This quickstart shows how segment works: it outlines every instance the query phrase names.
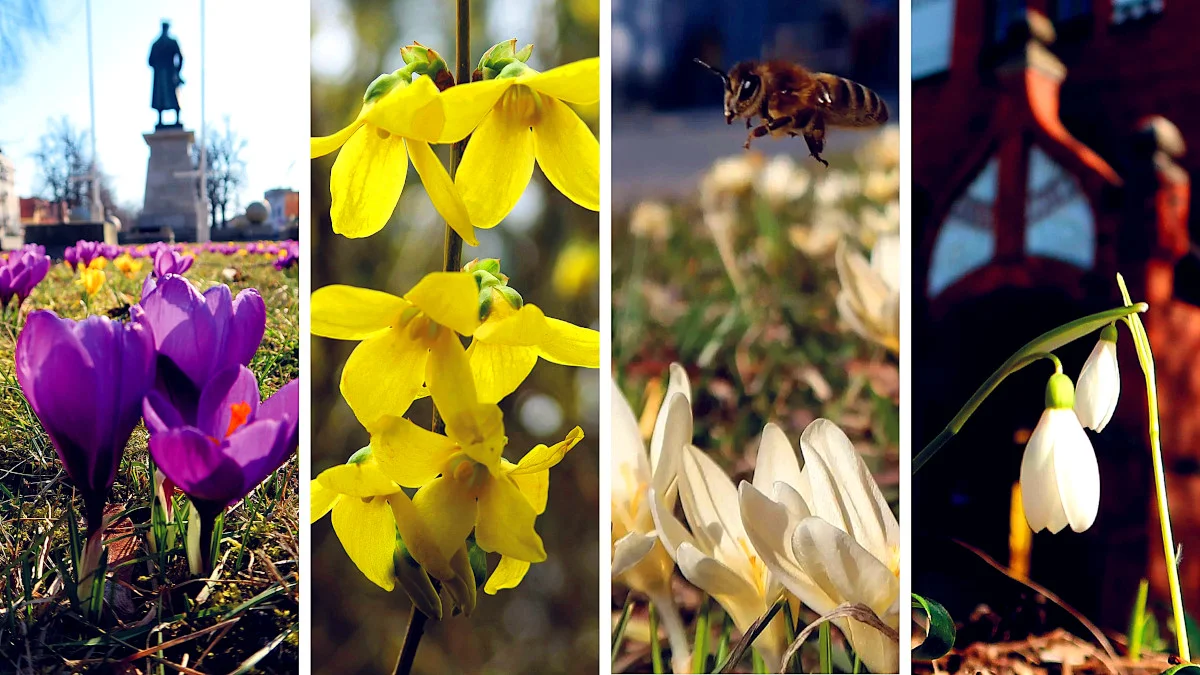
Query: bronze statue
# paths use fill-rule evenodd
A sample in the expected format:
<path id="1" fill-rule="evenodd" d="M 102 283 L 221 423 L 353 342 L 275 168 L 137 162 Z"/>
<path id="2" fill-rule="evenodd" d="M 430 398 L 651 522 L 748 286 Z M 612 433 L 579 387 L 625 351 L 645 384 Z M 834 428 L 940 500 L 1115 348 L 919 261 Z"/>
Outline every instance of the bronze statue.
<path id="1" fill-rule="evenodd" d="M 169 25 L 168 21 L 162 21 L 162 34 L 152 45 L 149 57 L 149 64 L 153 69 L 152 107 L 158 112 L 158 128 L 164 127 L 162 116 L 164 110 L 175 110 L 175 127 L 181 126 L 179 119 L 180 108 L 177 95 L 177 86 L 184 84 L 180 75 L 183 59 L 177 42 L 168 35 Z"/>

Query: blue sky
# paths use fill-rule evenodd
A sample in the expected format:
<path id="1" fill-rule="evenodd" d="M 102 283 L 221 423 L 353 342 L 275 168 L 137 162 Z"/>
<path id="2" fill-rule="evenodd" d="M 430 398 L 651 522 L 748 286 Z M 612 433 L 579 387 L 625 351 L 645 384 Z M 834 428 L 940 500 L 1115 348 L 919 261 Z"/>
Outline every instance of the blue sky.
<path id="1" fill-rule="evenodd" d="M 207 0 L 205 117 L 208 125 L 222 127 L 227 116 L 232 129 L 248 143 L 242 155 L 247 165 L 247 180 L 241 192 L 242 205 L 262 198 L 264 190 L 282 186 L 300 188 L 302 162 L 307 161 L 308 115 L 305 104 L 308 85 L 308 8 L 283 0 Z M 198 132 L 200 124 L 200 0 L 93 0 L 97 154 L 103 170 L 112 177 L 119 204 L 142 205 L 148 150 L 142 135 L 153 131 L 157 115 L 150 105 L 152 71 L 147 64 L 150 46 L 158 36 L 162 19 L 167 19 L 184 56 L 183 85 L 179 91 L 183 125 Z M 86 0 L 56 0 L 44 3 L 49 33 L 29 40 L 22 74 L 0 89 L 0 149 L 15 161 L 17 189 L 21 196 L 33 195 L 40 186 L 33 156 L 51 118 L 68 117 L 77 130 L 89 127 Z"/>

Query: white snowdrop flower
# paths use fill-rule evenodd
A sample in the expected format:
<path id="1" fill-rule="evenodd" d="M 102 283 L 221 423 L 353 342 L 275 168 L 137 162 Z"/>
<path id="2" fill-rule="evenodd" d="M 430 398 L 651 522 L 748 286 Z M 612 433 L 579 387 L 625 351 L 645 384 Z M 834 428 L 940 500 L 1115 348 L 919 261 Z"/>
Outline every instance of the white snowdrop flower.
<path id="1" fill-rule="evenodd" d="M 1020 479 L 1021 496 L 1028 524 L 1035 533 L 1044 529 L 1056 534 L 1069 524 L 1075 532 L 1084 532 L 1094 523 L 1099 508 L 1100 486 L 1097 458 L 1090 441 L 1073 409 L 1075 402 L 1074 388 L 1069 377 L 1057 372 L 1049 380 L 1046 392 L 1046 407 L 1026 446 L 1021 466 Z"/>
<path id="2" fill-rule="evenodd" d="M 1101 433 L 1111 419 L 1118 401 L 1120 389 L 1120 378 L 1116 351 L 1117 331 L 1116 326 L 1111 324 L 1103 329 L 1099 340 L 1084 365 L 1079 378 L 1075 398 L 1074 410 L 1083 426 Z"/>

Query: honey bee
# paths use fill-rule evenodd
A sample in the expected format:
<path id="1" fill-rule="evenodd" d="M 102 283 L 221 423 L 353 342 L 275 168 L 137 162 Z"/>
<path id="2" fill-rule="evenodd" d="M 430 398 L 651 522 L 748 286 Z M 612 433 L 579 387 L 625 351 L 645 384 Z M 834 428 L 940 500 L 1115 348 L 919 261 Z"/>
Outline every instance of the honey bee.
<path id="1" fill-rule="evenodd" d="M 725 85 L 724 110 L 727 125 L 737 118 L 745 118 L 749 133 L 744 147 L 748 149 L 753 139 L 768 136 L 803 136 L 811 156 L 827 167 L 829 163 L 822 158 L 826 126 L 865 127 L 885 124 L 889 117 L 888 107 L 880 96 L 863 85 L 833 74 L 812 72 L 800 65 L 782 60 L 738 62 L 726 73 L 698 59 L 693 60 L 719 76 Z M 754 117 L 761 117 L 763 122 L 751 129 Z"/>

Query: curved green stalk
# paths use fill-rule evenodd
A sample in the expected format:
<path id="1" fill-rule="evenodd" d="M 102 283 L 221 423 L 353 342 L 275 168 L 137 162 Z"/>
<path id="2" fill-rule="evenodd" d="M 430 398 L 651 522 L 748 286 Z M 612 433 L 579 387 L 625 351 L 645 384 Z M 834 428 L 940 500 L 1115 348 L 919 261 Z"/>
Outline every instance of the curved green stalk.
<path id="1" fill-rule="evenodd" d="M 1102 329 L 1106 325 L 1147 310 L 1147 303 L 1135 303 L 1086 316 L 1051 330 L 1030 341 L 1008 359 L 982 384 L 941 432 L 913 459 L 911 471 L 915 474 L 947 442 L 957 434 L 969 418 L 1005 378 L 1067 344 Z"/>
<path id="2" fill-rule="evenodd" d="M 1190 653 L 1186 628 L 1186 622 L 1170 520 L 1168 498 L 1163 464 L 1154 362 L 1150 343 L 1143 324 L 1135 312 L 1123 317 L 1131 334 L 1146 383 L 1149 433 L 1156 495 L 1167 576 L 1171 599 L 1179 656 L 1184 663 L 1190 662 Z M 1133 307 L 1123 277 L 1118 273 L 1117 281 L 1127 307 Z"/>

